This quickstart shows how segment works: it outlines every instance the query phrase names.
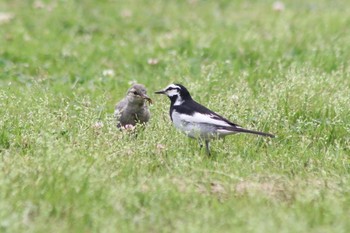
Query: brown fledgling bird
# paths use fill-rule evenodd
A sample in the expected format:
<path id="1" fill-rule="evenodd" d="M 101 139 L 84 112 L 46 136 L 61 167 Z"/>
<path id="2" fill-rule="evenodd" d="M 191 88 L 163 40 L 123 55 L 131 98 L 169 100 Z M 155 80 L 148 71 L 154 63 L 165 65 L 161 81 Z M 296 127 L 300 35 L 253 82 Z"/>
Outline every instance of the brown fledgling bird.
<path id="1" fill-rule="evenodd" d="M 150 112 L 146 102 L 152 103 L 152 99 L 147 96 L 147 91 L 144 85 L 140 84 L 133 84 L 127 92 L 126 97 L 116 104 L 115 109 L 114 115 L 117 120 L 117 128 L 126 128 L 135 126 L 137 123 L 144 124 L 148 122 L 150 118 Z"/>

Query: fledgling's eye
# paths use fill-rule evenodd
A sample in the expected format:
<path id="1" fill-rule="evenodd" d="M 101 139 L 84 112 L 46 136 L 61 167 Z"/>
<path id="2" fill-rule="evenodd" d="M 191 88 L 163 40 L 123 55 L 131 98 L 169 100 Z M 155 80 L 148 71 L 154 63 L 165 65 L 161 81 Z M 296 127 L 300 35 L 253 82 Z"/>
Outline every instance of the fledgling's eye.
<path id="1" fill-rule="evenodd" d="M 138 95 L 138 94 L 135 90 L 133 93 L 134 95 Z"/>

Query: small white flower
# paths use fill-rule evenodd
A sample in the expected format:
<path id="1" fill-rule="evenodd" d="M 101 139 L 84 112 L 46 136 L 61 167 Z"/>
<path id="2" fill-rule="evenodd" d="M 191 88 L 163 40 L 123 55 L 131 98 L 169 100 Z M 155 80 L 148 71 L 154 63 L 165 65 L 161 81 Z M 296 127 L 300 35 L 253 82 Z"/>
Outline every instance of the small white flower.
<path id="1" fill-rule="evenodd" d="M 129 18 L 132 17 L 132 12 L 130 10 L 126 9 L 125 9 L 123 10 L 122 10 L 120 14 L 121 16 L 121 17 L 125 18 Z"/>
<path id="2" fill-rule="evenodd" d="M 170 32 L 164 34 L 164 38 L 170 40 L 174 38 L 175 37 L 174 33 Z"/>
<path id="3" fill-rule="evenodd" d="M 162 150 L 166 149 L 165 145 L 158 143 L 156 146 L 157 150 L 161 151 Z"/>
<path id="4" fill-rule="evenodd" d="M 41 1 L 37 0 L 38 1 L 35 1 L 33 5 L 34 7 L 34 8 L 38 9 L 42 9 L 45 8 L 45 4 Z"/>
<path id="5" fill-rule="evenodd" d="M 130 86 L 137 83 L 137 81 L 135 80 L 131 80 L 128 82 L 128 86 L 129 84 Z"/>
<path id="6" fill-rule="evenodd" d="M 231 98 L 233 101 L 236 101 L 240 98 L 236 95 L 232 95 Z"/>
<path id="7" fill-rule="evenodd" d="M 148 60 L 148 64 L 151 65 L 155 65 L 159 63 L 159 60 L 155 58 L 149 58 Z"/>
<path id="8" fill-rule="evenodd" d="M 5 12 L 0 12 L 0 24 L 4 23 L 8 23 L 14 18 L 14 14 Z"/>
<path id="9" fill-rule="evenodd" d="M 273 7 L 272 5 L 274 11 L 279 11 L 279 12 L 284 10 L 285 8 L 285 7 L 284 3 L 280 1 L 277 1 L 273 3 Z"/>
<path id="10" fill-rule="evenodd" d="M 94 129 L 99 129 L 103 128 L 104 124 L 101 122 L 96 122 L 93 126 Z"/>
<path id="11" fill-rule="evenodd" d="M 198 3 L 198 0 L 188 0 L 188 2 L 189 4 L 194 5 Z"/>
<path id="12" fill-rule="evenodd" d="M 111 77 L 115 75 L 115 73 L 113 69 L 105 69 L 107 70 L 103 70 L 102 73 L 103 76 L 107 76 Z"/>
<path id="13" fill-rule="evenodd" d="M 123 127 L 122 128 L 123 130 L 128 131 L 133 131 L 135 128 L 136 127 L 130 124 L 128 124 Z"/>

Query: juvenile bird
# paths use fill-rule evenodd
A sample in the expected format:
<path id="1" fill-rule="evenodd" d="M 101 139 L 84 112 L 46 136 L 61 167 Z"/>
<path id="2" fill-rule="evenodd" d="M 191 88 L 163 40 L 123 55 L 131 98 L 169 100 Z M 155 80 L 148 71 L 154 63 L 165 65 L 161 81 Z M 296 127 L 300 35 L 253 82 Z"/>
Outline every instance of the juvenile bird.
<path id="1" fill-rule="evenodd" d="M 188 90 L 182 84 L 171 84 L 164 89 L 154 93 L 159 94 L 164 94 L 168 96 L 171 102 L 170 109 L 170 117 L 175 127 L 190 137 L 198 139 L 201 147 L 202 147 L 202 140 L 204 140 L 207 153 L 210 156 L 209 141 L 213 139 L 222 138 L 228 135 L 238 133 L 246 133 L 255 134 L 263 136 L 274 137 L 274 135 L 267 133 L 245 129 L 238 125 L 229 121 L 227 119 L 212 111 L 193 100 Z"/>
<path id="2" fill-rule="evenodd" d="M 134 126 L 138 123 L 144 124 L 148 122 L 150 118 L 150 112 L 147 105 L 147 100 L 151 105 L 152 101 L 149 97 L 148 98 L 146 88 L 141 84 L 133 84 L 127 92 L 126 97 L 116 104 L 115 109 L 114 115 L 117 120 L 117 128 L 122 128 L 120 127 L 126 128 Z"/>

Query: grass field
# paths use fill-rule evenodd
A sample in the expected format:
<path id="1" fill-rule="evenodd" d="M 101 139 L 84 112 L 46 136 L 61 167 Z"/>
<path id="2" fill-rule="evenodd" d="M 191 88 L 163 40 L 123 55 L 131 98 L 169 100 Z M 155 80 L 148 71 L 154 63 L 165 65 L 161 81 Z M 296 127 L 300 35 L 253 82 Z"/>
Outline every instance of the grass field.
<path id="1" fill-rule="evenodd" d="M 284 0 L 284 9 L 276 10 L 270 0 L 205 1 L 197 0 L 161 1 L 67 0 L 37 1 L 1 0 L 0 8 L 0 232 L 199 232 L 318 232 L 350 232 L 350 2 L 346 0 L 325 1 Z M 278 138 L 268 139 L 251 135 L 236 135 L 212 143 L 213 157 L 207 157 L 204 150 L 200 151 L 196 141 L 189 139 L 173 128 L 168 115 L 169 102 L 166 97 L 152 94 L 173 82 L 182 83 L 188 88 L 196 100 L 239 124 L 248 128 L 274 133 Z M 122 98 L 133 80 L 145 84 L 155 103 L 151 106 L 152 118 L 148 126 L 135 137 L 118 131 L 113 116 L 114 104 Z"/>

